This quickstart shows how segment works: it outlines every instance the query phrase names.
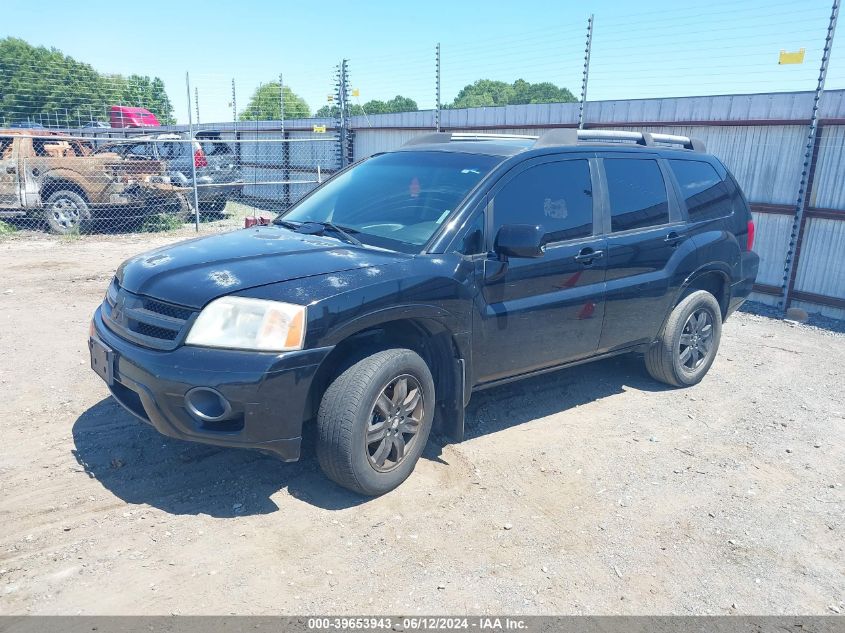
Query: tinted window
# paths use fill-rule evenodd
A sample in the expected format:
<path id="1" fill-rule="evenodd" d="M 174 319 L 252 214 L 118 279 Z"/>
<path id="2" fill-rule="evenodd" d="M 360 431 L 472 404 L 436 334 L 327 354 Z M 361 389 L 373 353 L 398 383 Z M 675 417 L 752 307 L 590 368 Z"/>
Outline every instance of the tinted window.
<path id="1" fill-rule="evenodd" d="M 570 160 L 542 164 L 523 171 L 506 184 L 493 201 L 493 216 L 496 228 L 509 224 L 534 224 L 543 226 L 546 232 L 545 242 L 561 241 L 592 235 L 593 203 L 589 165 L 587 160 Z"/>
<path id="2" fill-rule="evenodd" d="M 732 204 L 727 186 L 711 164 L 699 161 L 677 160 L 670 160 L 669 163 L 674 172 L 680 186 L 682 196 L 686 202 L 690 220 L 697 220 L 711 218 L 724 217 L 732 213 Z"/>
<path id="3" fill-rule="evenodd" d="M 470 222 L 466 233 L 458 249 L 459 252 L 466 255 L 471 255 L 483 252 L 484 248 L 484 233 L 485 217 L 484 213 L 480 213 Z"/>
<path id="4" fill-rule="evenodd" d="M 665 184 L 658 163 L 654 160 L 626 159 L 605 159 L 604 164 L 612 215 L 611 224 L 612 231 L 616 232 L 663 224 L 669 222 L 668 201 Z"/>
<path id="5" fill-rule="evenodd" d="M 418 252 L 478 183 L 502 157 L 451 152 L 401 151 L 376 156 L 364 161 L 328 181 L 277 221 L 295 223 L 330 221 L 351 233 L 362 242 L 406 252 Z"/>

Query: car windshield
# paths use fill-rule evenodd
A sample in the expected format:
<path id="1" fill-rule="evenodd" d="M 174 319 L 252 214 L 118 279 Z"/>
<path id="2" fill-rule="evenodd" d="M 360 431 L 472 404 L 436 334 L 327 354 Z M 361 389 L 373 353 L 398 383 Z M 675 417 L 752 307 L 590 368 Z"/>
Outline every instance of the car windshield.
<path id="1" fill-rule="evenodd" d="M 418 252 L 457 206 L 475 186 L 502 158 L 494 156 L 446 152 L 396 152 L 373 157 L 334 178 L 278 219 L 276 223 L 331 223 L 345 230 L 363 243 L 409 253 Z"/>

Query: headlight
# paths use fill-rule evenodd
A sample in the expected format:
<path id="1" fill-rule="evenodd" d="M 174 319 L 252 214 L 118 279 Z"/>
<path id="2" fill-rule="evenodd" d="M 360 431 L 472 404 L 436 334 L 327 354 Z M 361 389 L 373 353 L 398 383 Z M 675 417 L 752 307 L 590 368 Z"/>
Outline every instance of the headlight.
<path id="1" fill-rule="evenodd" d="M 277 352 L 301 349 L 305 338 L 306 307 L 268 300 L 237 297 L 222 297 L 212 302 L 203 309 L 191 328 L 186 341 L 188 345 Z"/>

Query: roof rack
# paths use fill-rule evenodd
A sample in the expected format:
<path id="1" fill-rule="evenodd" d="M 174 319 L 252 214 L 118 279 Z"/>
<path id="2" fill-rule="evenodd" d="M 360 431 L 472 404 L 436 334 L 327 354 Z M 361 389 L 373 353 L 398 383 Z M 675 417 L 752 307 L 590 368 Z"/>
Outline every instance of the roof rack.
<path id="1" fill-rule="evenodd" d="M 581 141 L 616 142 L 631 142 L 641 145 L 651 147 L 658 145 L 680 145 L 685 149 L 701 152 L 706 151 L 704 143 L 698 139 L 677 135 L 617 130 L 584 130 L 569 128 L 560 128 L 551 130 L 543 134 L 534 144 L 535 148 L 541 147 L 565 145 L 574 145 Z"/>
<path id="2" fill-rule="evenodd" d="M 423 134 L 412 138 L 406 142 L 403 146 L 409 146 L 425 144 L 442 143 L 447 143 L 451 141 L 468 141 L 507 140 L 519 139 L 526 140 L 537 140 L 537 136 L 472 132 L 435 132 L 433 133 Z"/>
<path id="3" fill-rule="evenodd" d="M 507 140 L 511 139 L 534 140 L 533 148 L 556 146 L 576 145 L 580 142 L 586 141 L 609 142 L 632 142 L 642 146 L 653 147 L 659 145 L 679 145 L 686 149 L 705 153 L 705 145 L 701 140 L 684 136 L 668 134 L 617 130 L 582 130 L 571 128 L 557 128 L 548 131 L 539 136 L 465 132 L 438 132 L 420 135 L 407 141 L 404 146 L 439 143 L 447 143 L 453 141 L 464 141 Z"/>

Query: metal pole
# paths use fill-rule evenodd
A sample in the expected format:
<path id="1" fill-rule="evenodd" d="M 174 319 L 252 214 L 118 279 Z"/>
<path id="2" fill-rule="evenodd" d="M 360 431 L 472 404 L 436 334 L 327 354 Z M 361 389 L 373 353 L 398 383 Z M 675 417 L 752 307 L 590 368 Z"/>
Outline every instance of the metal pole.
<path id="1" fill-rule="evenodd" d="M 441 52 L 440 43 L 438 42 L 436 46 L 436 98 L 435 121 L 436 131 L 440 133 L 441 127 Z"/>
<path id="2" fill-rule="evenodd" d="M 284 98 L 284 89 L 283 76 L 281 72 L 279 75 L 280 97 L 280 111 L 281 131 L 284 132 L 284 121 L 285 117 Z"/>
<path id="3" fill-rule="evenodd" d="M 190 73 L 186 72 L 186 88 L 189 123 L 189 150 L 191 157 L 191 162 L 193 185 L 193 194 L 195 206 L 195 231 L 199 232 L 199 220 L 200 218 L 199 209 L 196 167 L 196 160 L 193 156 L 193 143 L 194 139 L 192 113 L 191 112 L 191 96 L 189 74 Z"/>
<path id="4" fill-rule="evenodd" d="M 236 79 L 232 78 L 232 107 L 233 123 L 237 123 L 237 114 L 236 97 L 236 93 L 235 80 Z"/>
<path id="5" fill-rule="evenodd" d="M 790 240 L 785 260 L 784 271 L 781 288 L 782 293 L 777 306 L 785 311 L 789 306 L 791 293 L 796 272 L 797 259 L 796 255 L 801 243 L 805 207 L 808 196 L 808 181 L 811 176 L 810 171 L 818 128 L 818 113 L 820 100 L 824 90 L 826 77 L 838 16 L 840 4 L 840 0 L 833 0 L 829 23 L 823 49 L 818 80 L 814 96 L 811 118 L 807 138 L 795 212 L 790 236 Z"/>
<path id="6" fill-rule="evenodd" d="M 589 71 L 591 48 L 594 20 L 594 16 L 592 13 L 588 20 L 583 74 L 582 81 L 581 100 L 579 110 L 578 129 L 584 129 L 584 113 L 587 96 L 587 92 Z"/>
<path id="7" fill-rule="evenodd" d="M 195 86 L 194 91 L 194 102 L 196 110 L 196 121 L 199 126 L 200 123 L 200 115 L 199 104 L 198 91 L 198 87 Z"/>

